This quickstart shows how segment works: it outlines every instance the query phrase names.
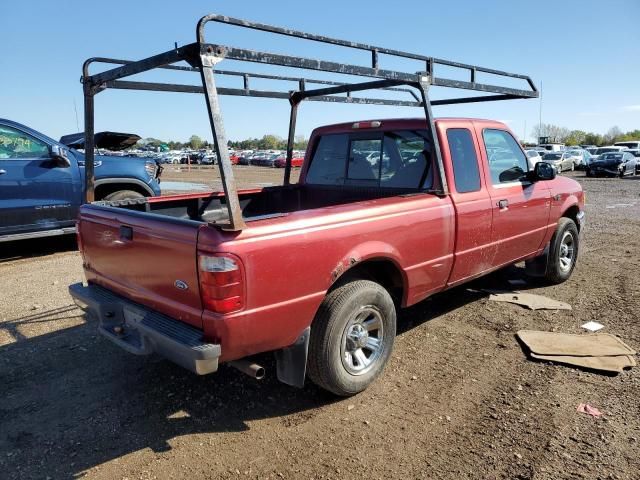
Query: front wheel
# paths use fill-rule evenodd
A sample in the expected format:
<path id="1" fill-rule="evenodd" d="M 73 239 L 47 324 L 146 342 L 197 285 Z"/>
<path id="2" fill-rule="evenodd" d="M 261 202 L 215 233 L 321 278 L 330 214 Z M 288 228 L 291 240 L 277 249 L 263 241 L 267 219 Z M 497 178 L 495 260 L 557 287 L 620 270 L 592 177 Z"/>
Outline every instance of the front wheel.
<path id="1" fill-rule="evenodd" d="M 322 388 L 340 396 L 351 396 L 364 390 L 381 374 L 390 356 L 393 347 L 396 331 L 396 311 L 394 303 L 387 290 L 377 283 L 367 280 L 357 280 L 346 284 L 329 293 L 321 305 L 311 328 L 309 351 L 308 373 L 312 381 Z"/>
<path id="2" fill-rule="evenodd" d="M 112 193 L 104 197 L 104 200 L 109 201 L 116 201 L 134 199 L 144 198 L 144 196 L 138 192 L 131 190 L 121 190 Z"/>
<path id="3" fill-rule="evenodd" d="M 545 275 L 545 279 L 552 284 L 560 284 L 567 280 L 571 275 L 576 264 L 579 250 L 579 234 L 576 224 L 570 218 L 562 217 L 559 221 L 556 231 L 553 236 L 550 245 L 548 262 Z"/>

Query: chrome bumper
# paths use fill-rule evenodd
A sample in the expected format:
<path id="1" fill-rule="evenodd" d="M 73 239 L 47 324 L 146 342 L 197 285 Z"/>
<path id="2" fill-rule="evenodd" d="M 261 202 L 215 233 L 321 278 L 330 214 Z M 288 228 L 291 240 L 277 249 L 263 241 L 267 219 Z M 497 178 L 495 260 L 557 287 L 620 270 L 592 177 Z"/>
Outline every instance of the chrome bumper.
<path id="1" fill-rule="evenodd" d="M 102 287 L 95 285 L 82 286 L 81 282 L 70 286 L 69 291 L 77 305 L 84 310 L 92 312 L 99 320 L 99 332 L 111 341 L 128 352 L 138 355 L 147 355 L 155 352 L 179 365 L 200 375 L 211 373 L 217 370 L 221 349 L 220 345 L 204 342 L 202 331 L 191 326 L 130 301 Z"/>

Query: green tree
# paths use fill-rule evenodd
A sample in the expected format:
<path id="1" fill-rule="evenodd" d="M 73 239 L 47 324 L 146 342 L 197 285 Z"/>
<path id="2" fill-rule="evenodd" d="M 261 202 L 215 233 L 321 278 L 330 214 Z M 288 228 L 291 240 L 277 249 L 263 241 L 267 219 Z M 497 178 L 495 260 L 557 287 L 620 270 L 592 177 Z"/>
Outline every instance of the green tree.
<path id="1" fill-rule="evenodd" d="M 583 131 L 579 130 L 572 130 L 566 138 L 564 142 L 568 145 L 577 145 L 584 144 L 587 133 Z"/>
<path id="2" fill-rule="evenodd" d="M 189 144 L 190 148 L 195 149 L 193 150 L 199 149 L 202 147 L 203 143 L 202 139 L 198 136 L 196 135 L 192 135 L 189 140 Z"/>

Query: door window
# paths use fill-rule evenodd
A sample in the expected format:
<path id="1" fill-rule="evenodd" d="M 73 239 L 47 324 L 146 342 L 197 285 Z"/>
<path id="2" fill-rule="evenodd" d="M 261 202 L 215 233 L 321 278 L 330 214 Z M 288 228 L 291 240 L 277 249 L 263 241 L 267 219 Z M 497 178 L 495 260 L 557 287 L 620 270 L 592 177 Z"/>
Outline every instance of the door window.
<path id="1" fill-rule="evenodd" d="M 447 136 L 454 173 L 454 180 L 456 191 L 459 193 L 471 192 L 480 190 L 480 175 L 476 152 L 471 134 L 468 129 L 461 128 L 459 129 L 447 129 Z"/>
<path id="2" fill-rule="evenodd" d="M 506 131 L 494 129 L 484 129 L 483 136 L 493 185 L 498 185 L 504 183 L 508 183 L 521 180 L 528 170 L 528 166 L 526 157 L 516 140 Z"/>
<path id="3" fill-rule="evenodd" d="M 21 159 L 44 158 L 49 157 L 49 150 L 47 144 L 35 138 L 20 131 L 7 126 L 0 126 L 0 160 L 7 159 Z"/>

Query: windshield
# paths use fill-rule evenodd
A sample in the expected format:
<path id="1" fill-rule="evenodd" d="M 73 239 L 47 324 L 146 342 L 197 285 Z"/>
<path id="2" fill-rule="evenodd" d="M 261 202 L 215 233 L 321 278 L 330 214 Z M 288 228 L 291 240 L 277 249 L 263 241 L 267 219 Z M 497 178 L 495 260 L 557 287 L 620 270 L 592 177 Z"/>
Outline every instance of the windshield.
<path id="1" fill-rule="evenodd" d="M 543 156 L 543 160 L 556 160 L 561 159 L 562 155 L 563 154 L 555 153 L 548 153 Z"/>
<path id="2" fill-rule="evenodd" d="M 623 158 L 623 154 L 621 153 L 605 153 L 602 157 L 602 159 L 607 160 L 622 160 Z"/>
<path id="3" fill-rule="evenodd" d="M 620 150 L 617 148 L 609 148 L 606 147 L 602 148 L 598 148 L 596 152 L 597 155 L 601 155 L 608 152 L 617 152 Z"/>

